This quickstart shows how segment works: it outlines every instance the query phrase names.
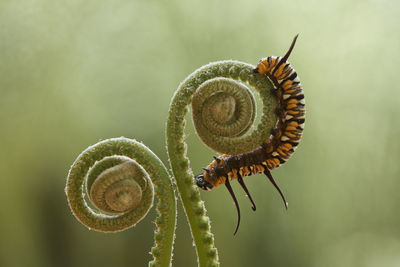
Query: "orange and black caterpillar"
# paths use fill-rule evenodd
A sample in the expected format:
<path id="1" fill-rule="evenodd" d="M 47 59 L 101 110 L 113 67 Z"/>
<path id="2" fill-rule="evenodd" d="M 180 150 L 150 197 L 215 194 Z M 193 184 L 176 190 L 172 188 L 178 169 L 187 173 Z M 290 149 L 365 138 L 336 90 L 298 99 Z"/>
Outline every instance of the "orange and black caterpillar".
<path id="1" fill-rule="evenodd" d="M 229 155 L 225 154 L 217 157 L 205 168 L 203 173 L 196 176 L 196 184 L 201 188 L 205 190 L 210 190 L 214 187 L 218 187 L 221 184 L 225 184 L 235 203 L 238 214 L 238 220 L 234 235 L 237 231 L 240 223 L 240 210 L 237 200 L 230 184 L 230 180 L 237 179 L 240 184 L 248 196 L 252 204 L 252 209 L 256 210 L 255 204 L 243 180 L 243 176 L 249 176 L 255 174 L 264 173 L 279 192 L 287 209 L 287 203 L 284 196 L 271 175 L 270 170 L 278 167 L 282 164 L 286 162 L 293 153 L 300 141 L 304 127 L 305 119 L 305 105 L 304 96 L 297 73 L 287 61 L 287 60 L 293 49 L 298 35 L 296 35 L 288 51 L 284 57 L 277 57 L 273 56 L 262 58 L 252 72 L 266 75 L 272 82 L 274 86 L 273 92 L 277 97 L 279 101 L 279 107 L 276 111 L 278 118 L 277 122 L 268 139 L 257 148 L 247 153 L 235 155 Z"/>

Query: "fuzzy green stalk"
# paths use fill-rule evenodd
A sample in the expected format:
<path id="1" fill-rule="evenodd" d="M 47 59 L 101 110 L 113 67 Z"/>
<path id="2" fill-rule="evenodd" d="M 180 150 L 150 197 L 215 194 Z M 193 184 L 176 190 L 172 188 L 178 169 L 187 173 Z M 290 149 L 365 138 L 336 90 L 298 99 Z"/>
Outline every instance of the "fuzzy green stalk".
<path id="1" fill-rule="evenodd" d="M 170 176 L 166 168 L 159 158 L 149 149 L 141 143 L 131 139 L 121 137 L 104 140 L 88 148 L 82 152 L 72 165 L 68 175 L 66 189 L 65 189 L 70 207 L 74 215 L 79 221 L 90 229 L 105 232 L 115 232 L 124 230 L 135 225 L 146 215 L 153 203 L 154 191 L 159 201 L 156 208 L 158 213 L 154 237 L 155 245 L 151 250 L 153 259 L 148 266 L 160 266 L 167 267 L 171 266 L 172 254 L 176 223 L 176 200 Z M 117 199 L 105 201 L 100 200 L 98 204 L 88 203 L 85 198 L 85 192 L 90 190 L 97 183 L 96 179 L 101 179 L 110 190 L 103 194 L 102 184 L 96 187 L 101 191 L 100 195 L 115 195 Z M 101 206 L 111 202 L 111 207 L 116 207 L 117 211 L 113 211 L 108 207 L 105 211 L 101 210 Z M 129 205 L 125 212 L 124 203 Z M 86 187 L 87 177 L 91 177 Z M 89 196 L 90 199 L 96 199 L 96 196 Z"/>
<path id="2" fill-rule="evenodd" d="M 214 136 L 208 139 L 216 142 L 217 146 L 216 150 L 223 153 L 234 154 L 247 152 L 263 143 L 269 136 L 276 122 L 276 116 L 274 112 L 277 105 L 276 97 L 271 94 L 272 84 L 265 75 L 253 74 L 251 65 L 236 61 L 222 61 L 209 64 L 200 68 L 190 75 L 180 84 L 171 101 L 166 131 L 167 146 L 170 164 L 176 181 L 177 187 L 189 224 L 196 248 L 198 263 L 200 267 L 219 266 L 218 252 L 214 244 L 214 237 L 210 230 L 210 221 L 206 214 L 204 203 L 201 199 L 198 188 L 194 183 L 194 175 L 189 167 L 190 163 L 187 157 L 187 150 L 184 131 L 186 113 L 194 95 L 198 89 L 208 81 L 218 78 L 224 78 L 223 85 L 219 81 L 215 83 L 219 86 L 225 86 L 226 80 L 237 80 L 243 85 L 248 84 L 257 90 L 263 102 L 263 112 L 260 122 L 257 127 L 242 126 L 245 130 L 252 128 L 251 134 L 234 134 L 233 137 L 218 136 L 219 132 L 227 133 L 227 128 L 233 128 L 234 122 L 223 129 L 214 131 Z M 227 101 L 216 100 L 217 107 L 210 107 L 219 112 L 223 110 L 220 106 L 229 108 L 234 105 Z M 228 111 L 221 119 L 230 123 L 230 116 L 235 113 Z M 232 82 L 232 87 L 238 87 L 237 82 Z M 221 88 L 216 88 L 218 96 Z M 241 118 L 241 114 L 233 117 Z M 213 148 L 213 144 L 205 144 Z M 245 101 L 239 100 L 238 104 Z"/>

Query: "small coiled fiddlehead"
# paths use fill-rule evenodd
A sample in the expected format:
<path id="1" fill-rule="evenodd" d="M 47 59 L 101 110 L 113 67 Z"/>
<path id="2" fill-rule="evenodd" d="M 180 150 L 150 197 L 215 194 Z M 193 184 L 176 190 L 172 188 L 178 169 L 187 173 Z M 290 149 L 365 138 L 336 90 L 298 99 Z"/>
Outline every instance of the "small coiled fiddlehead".
<path id="1" fill-rule="evenodd" d="M 196 130 L 202 140 L 208 146 L 221 153 L 236 154 L 250 151 L 264 142 L 269 136 L 277 121 L 275 110 L 278 105 L 277 99 L 271 92 L 273 87 L 267 76 L 253 74 L 252 65 L 236 61 L 222 61 L 209 64 L 200 68 L 186 78 L 179 86 L 173 97 L 170 107 L 166 133 L 169 159 L 183 205 L 191 228 L 191 232 L 196 246 L 199 266 L 215 266 L 219 264 L 217 251 L 214 245 L 214 238 L 210 230 L 210 225 L 203 202 L 201 201 L 198 189 L 194 184 L 194 177 L 189 165 L 189 160 L 186 155 L 187 151 L 184 132 L 185 118 L 189 104 L 193 104 L 193 117 Z M 248 88 L 247 84 L 255 88 L 259 93 L 263 103 L 263 114 L 257 127 L 250 127 L 248 120 L 253 121 L 255 116 L 254 99 Z M 251 128 L 250 134 L 246 132 Z"/>
<path id="2" fill-rule="evenodd" d="M 118 232 L 133 226 L 145 216 L 153 204 L 154 191 L 159 200 L 157 207 L 158 215 L 156 222 L 157 228 L 155 232 L 155 245 L 152 249 L 153 259 L 149 266 L 170 266 L 172 255 L 172 249 L 175 231 L 176 219 L 176 201 L 170 177 L 166 168 L 156 155 L 151 152 L 146 146 L 134 140 L 121 137 L 105 140 L 94 145 L 82 152 L 72 165 L 67 178 L 66 193 L 71 210 L 78 220 L 90 229 L 105 232 Z M 92 203 L 88 203 L 85 199 L 85 190 Z"/>

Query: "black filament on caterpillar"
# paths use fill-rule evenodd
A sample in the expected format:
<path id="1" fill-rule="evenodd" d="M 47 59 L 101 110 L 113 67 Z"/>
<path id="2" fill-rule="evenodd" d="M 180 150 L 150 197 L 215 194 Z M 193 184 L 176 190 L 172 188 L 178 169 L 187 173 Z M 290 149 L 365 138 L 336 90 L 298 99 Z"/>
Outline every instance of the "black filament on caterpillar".
<path id="1" fill-rule="evenodd" d="M 205 168 L 203 168 L 204 172 L 195 178 L 197 186 L 205 190 L 210 190 L 214 187 L 218 187 L 221 183 L 225 185 L 233 199 L 238 213 L 238 220 L 234 235 L 237 233 L 240 223 L 240 210 L 238 202 L 230 184 L 230 180 L 237 179 L 239 183 L 248 196 L 252 204 L 252 209 L 256 211 L 256 206 L 243 180 L 243 176 L 248 176 L 260 173 L 264 173 L 279 193 L 287 210 L 287 203 L 283 194 L 274 180 L 270 172 L 273 169 L 286 162 L 293 153 L 301 138 L 305 120 L 305 105 L 304 96 L 299 79 L 296 72 L 287 61 L 295 45 L 298 36 L 296 34 L 288 51 L 283 58 L 270 56 L 261 59 L 253 70 L 253 72 L 265 75 L 271 80 L 274 86 L 274 91 L 279 101 L 279 107 L 276 112 L 278 119 L 270 137 L 262 144 L 258 147 L 250 152 L 237 155 L 229 155 L 225 154 L 217 157 Z"/>

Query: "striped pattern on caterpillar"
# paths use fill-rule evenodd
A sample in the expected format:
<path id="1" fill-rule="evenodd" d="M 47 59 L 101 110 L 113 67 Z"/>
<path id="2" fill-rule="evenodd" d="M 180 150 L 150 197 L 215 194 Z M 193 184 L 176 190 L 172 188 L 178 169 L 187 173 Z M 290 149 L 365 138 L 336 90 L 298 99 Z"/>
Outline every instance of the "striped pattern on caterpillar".
<path id="1" fill-rule="evenodd" d="M 222 184 L 225 184 L 235 203 L 238 214 L 238 222 L 234 234 L 236 234 L 240 223 L 240 210 L 237 200 L 230 184 L 230 180 L 237 179 L 240 184 L 248 196 L 252 204 L 252 209 L 256 210 L 255 204 L 243 180 L 243 176 L 249 176 L 255 174 L 264 173 L 279 192 L 287 209 L 287 203 L 284 196 L 271 175 L 270 170 L 278 167 L 289 159 L 298 145 L 301 138 L 304 127 L 305 119 L 305 105 L 304 96 L 298 75 L 287 60 L 293 49 L 297 39 L 298 35 L 296 35 L 288 51 L 284 57 L 269 56 L 261 59 L 253 70 L 253 72 L 265 75 L 271 80 L 274 86 L 273 92 L 277 97 L 279 101 L 279 107 L 276 111 L 278 118 L 277 122 L 269 138 L 257 148 L 247 153 L 235 155 L 229 155 L 225 154 L 217 157 L 205 168 L 203 168 L 204 172 L 195 178 L 197 186 L 205 190 L 209 190 Z"/>

